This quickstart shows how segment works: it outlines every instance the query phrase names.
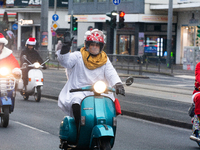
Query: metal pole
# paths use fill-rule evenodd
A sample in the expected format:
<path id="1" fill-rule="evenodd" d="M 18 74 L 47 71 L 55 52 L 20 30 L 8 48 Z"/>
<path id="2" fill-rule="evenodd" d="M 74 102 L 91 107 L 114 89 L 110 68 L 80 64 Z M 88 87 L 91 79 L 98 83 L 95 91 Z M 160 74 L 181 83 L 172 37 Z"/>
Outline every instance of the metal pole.
<path id="1" fill-rule="evenodd" d="M 56 34 L 54 39 L 52 35 L 52 37 L 54 40 L 54 44 L 53 44 L 54 46 L 53 51 L 54 49 L 53 54 L 53 58 L 55 61 L 55 59 L 56 45 L 55 47 L 57 39 L 57 32 L 55 32 Z M 56 14 L 57 4 L 57 0 L 54 0 L 54 14 Z"/>
<path id="2" fill-rule="evenodd" d="M 48 35 L 48 15 L 49 1 L 47 0 L 42 0 L 41 9 L 41 19 L 40 34 L 40 50 L 47 50 L 47 46 L 43 46 L 41 45 L 43 38 L 43 34 L 47 33 Z"/>
<path id="3" fill-rule="evenodd" d="M 114 37 L 113 41 L 114 39 L 113 46 L 113 52 L 114 56 L 116 53 L 116 34 L 118 26 L 118 23 L 115 29 L 114 27 Z M 117 6 L 115 6 L 115 10 L 117 11 Z M 117 22 L 117 15 L 116 17 L 116 24 Z"/>
<path id="4" fill-rule="evenodd" d="M 71 11 L 70 24 L 70 41 L 73 36 L 73 32 L 72 28 L 73 24 L 73 10 Z M 72 41 L 72 44 L 70 48 L 73 53 L 73 45 L 72 47 L 73 43 Z"/>
<path id="5" fill-rule="evenodd" d="M 173 0 L 169 0 L 168 16 L 168 21 L 167 36 L 167 67 L 170 68 L 171 68 L 171 52 L 172 44 L 171 46 L 172 36 L 172 26 L 173 12 Z"/>

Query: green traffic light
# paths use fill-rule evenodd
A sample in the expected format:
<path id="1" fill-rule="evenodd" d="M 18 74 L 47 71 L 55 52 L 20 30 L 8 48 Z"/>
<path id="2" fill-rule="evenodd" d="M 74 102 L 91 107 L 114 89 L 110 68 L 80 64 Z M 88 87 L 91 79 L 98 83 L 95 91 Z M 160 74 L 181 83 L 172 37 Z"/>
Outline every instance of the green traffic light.
<path id="1" fill-rule="evenodd" d="M 75 27 L 74 26 L 73 31 L 77 31 L 77 27 Z"/>

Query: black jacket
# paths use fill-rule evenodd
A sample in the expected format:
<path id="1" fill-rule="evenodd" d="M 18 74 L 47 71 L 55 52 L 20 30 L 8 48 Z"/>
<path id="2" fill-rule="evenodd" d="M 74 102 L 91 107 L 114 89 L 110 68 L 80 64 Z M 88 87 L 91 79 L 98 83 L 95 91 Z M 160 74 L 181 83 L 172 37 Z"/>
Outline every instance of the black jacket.
<path id="1" fill-rule="evenodd" d="M 20 66 L 22 66 L 22 64 L 26 62 L 28 64 L 29 64 L 24 58 L 23 60 L 23 55 L 26 55 L 27 59 L 33 64 L 33 63 L 38 62 L 41 64 L 43 63 L 43 61 L 39 54 L 36 50 L 29 50 L 28 48 L 26 49 L 21 52 L 20 59 Z"/>

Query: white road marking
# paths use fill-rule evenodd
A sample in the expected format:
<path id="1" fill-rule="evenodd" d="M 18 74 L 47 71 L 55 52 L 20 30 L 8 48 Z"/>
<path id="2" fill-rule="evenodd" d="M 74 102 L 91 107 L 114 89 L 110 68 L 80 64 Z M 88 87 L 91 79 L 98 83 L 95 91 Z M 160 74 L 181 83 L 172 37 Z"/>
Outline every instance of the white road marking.
<path id="1" fill-rule="evenodd" d="M 174 77 L 184 78 L 189 79 L 195 79 L 195 76 L 185 75 L 175 75 Z"/>
<path id="2" fill-rule="evenodd" d="M 21 123 L 17 121 L 11 121 L 17 124 L 19 124 L 28 128 L 41 132 L 46 134 L 50 134 L 50 133 L 36 128 L 25 124 Z"/>

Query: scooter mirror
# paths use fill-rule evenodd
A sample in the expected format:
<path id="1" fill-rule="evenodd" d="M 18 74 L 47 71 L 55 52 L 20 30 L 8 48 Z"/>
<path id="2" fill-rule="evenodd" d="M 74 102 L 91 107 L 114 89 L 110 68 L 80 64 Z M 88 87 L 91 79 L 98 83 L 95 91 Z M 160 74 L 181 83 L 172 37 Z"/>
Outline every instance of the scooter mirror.
<path id="1" fill-rule="evenodd" d="M 126 85 L 129 86 L 134 82 L 134 81 L 133 77 L 128 77 L 126 80 Z"/>
<path id="2" fill-rule="evenodd" d="M 23 58 L 26 59 L 26 55 L 23 55 Z"/>
<path id="3" fill-rule="evenodd" d="M 24 60 L 28 59 L 27 58 L 26 55 L 23 55 L 22 58 Z"/>

